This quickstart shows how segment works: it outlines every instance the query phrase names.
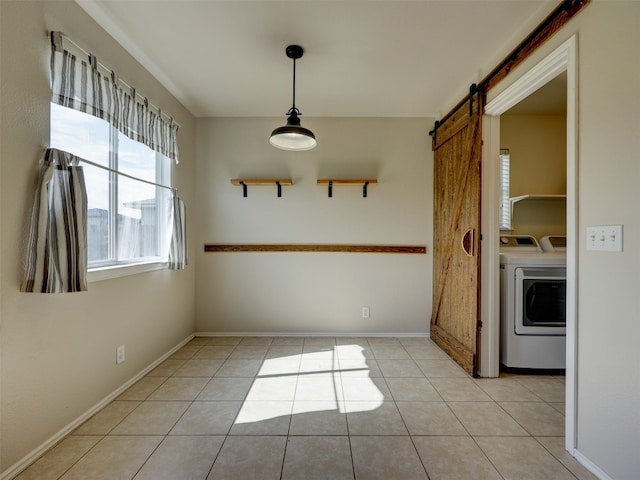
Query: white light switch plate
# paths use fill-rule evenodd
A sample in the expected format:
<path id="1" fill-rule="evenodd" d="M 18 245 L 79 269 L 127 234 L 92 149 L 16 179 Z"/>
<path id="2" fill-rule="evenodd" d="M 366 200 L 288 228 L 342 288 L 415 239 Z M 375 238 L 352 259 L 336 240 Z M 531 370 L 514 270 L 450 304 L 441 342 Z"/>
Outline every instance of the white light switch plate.
<path id="1" fill-rule="evenodd" d="M 587 250 L 600 251 L 604 251 L 623 252 L 623 225 L 611 225 L 609 226 L 587 226 Z"/>

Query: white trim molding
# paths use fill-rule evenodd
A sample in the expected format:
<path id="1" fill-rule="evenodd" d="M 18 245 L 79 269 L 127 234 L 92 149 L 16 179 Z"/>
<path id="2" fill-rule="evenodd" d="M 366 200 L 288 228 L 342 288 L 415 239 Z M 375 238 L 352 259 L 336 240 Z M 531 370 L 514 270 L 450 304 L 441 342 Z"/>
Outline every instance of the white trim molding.
<path id="1" fill-rule="evenodd" d="M 142 378 L 194 338 L 193 333 L 165 354 L 152 363 L 104 398 L 94 405 L 88 410 L 60 430 L 47 440 L 16 463 L 3 472 L 0 472 L 0 480 L 10 480 L 14 478 L 32 464 L 41 456 L 71 433 L 83 423 L 102 409 Z"/>
<path id="2" fill-rule="evenodd" d="M 481 351 L 487 353 L 481 359 L 481 376 L 497 376 L 499 369 L 496 350 L 500 336 L 499 301 L 499 290 L 496 286 L 499 276 L 498 259 L 499 251 L 497 215 L 494 211 L 498 204 L 498 189 L 493 185 L 498 177 L 498 159 L 500 149 L 499 116 L 563 72 L 567 71 L 567 149 L 566 153 L 567 169 L 567 261 L 566 392 L 565 449 L 574 455 L 577 436 L 576 426 L 577 420 L 577 297 L 578 293 L 577 284 L 578 195 L 577 180 L 578 165 L 577 84 L 577 35 L 573 35 L 499 94 L 485 106 L 483 160 L 483 188 L 482 192 L 483 232 L 482 256 L 487 260 L 482 262 L 482 300 L 483 328 L 481 339 Z"/>
<path id="3" fill-rule="evenodd" d="M 413 337 L 430 338 L 429 332 L 409 333 L 389 333 L 353 332 L 349 333 L 339 332 L 196 332 L 193 336 L 200 337 L 233 336 L 237 337 L 241 336 L 246 337 L 332 337 L 349 338 L 347 337 L 361 338 L 373 338 L 384 337 L 407 338 Z"/>

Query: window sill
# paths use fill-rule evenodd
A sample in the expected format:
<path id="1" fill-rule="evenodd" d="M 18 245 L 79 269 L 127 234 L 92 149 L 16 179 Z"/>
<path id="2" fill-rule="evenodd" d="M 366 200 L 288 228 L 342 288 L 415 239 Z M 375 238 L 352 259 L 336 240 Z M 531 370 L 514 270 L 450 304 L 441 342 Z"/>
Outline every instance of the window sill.
<path id="1" fill-rule="evenodd" d="M 90 283 L 127 276 L 158 270 L 167 269 L 167 263 L 165 262 L 153 261 L 155 262 L 142 263 L 138 263 L 131 265 L 117 265 L 105 267 L 95 268 L 88 271 L 88 282 Z"/>

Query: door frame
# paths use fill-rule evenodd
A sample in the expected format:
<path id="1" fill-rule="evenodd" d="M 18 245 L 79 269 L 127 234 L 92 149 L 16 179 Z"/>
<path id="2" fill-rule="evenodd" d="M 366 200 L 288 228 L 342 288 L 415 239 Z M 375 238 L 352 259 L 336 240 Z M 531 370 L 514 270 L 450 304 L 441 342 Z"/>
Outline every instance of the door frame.
<path id="1" fill-rule="evenodd" d="M 577 145 L 577 35 L 573 35 L 509 86 L 486 105 L 483 120 L 483 136 L 481 201 L 482 237 L 481 253 L 483 260 L 481 267 L 481 317 L 483 321 L 480 343 L 480 376 L 485 377 L 497 377 L 499 372 L 500 320 L 499 264 L 499 209 L 499 183 L 500 115 L 563 72 L 567 72 L 566 158 L 567 162 L 567 232 L 566 347 L 565 448 L 573 455 L 576 447 L 577 383 L 577 284 L 578 254 L 577 243 L 578 236 Z"/>

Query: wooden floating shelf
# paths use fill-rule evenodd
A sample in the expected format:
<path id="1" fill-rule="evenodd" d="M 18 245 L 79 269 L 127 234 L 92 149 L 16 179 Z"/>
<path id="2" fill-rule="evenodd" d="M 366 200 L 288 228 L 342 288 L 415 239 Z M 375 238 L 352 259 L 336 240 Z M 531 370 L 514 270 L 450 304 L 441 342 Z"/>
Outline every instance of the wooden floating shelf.
<path id="1" fill-rule="evenodd" d="M 362 185 L 363 189 L 363 197 L 367 198 L 367 189 L 368 185 L 372 184 L 374 185 L 378 183 L 377 179 L 318 179 L 317 182 L 318 185 L 328 185 L 328 197 L 332 197 L 333 189 L 333 185 L 344 185 L 348 186 L 355 185 L 359 186 Z"/>
<path id="2" fill-rule="evenodd" d="M 285 178 L 250 179 L 246 178 L 238 178 L 236 179 L 231 179 L 231 184 L 237 186 L 243 186 L 243 197 L 247 197 L 247 188 L 249 185 L 254 186 L 269 186 L 273 185 L 277 186 L 277 196 L 280 197 L 282 196 L 281 186 L 284 185 L 289 186 L 294 184 L 290 178 L 285 179 Z"/>
<path id="3" fill-rule="evenodd" d="M 426 254 L 426 246 L 379 245 L 355 245 L 333 244 L 205 244 L 204 251 L 209 253 L 216 252 L 308 252 L 321 253 L 328 252 L 351 253 L 384 253 L 407 254 Z"/>

